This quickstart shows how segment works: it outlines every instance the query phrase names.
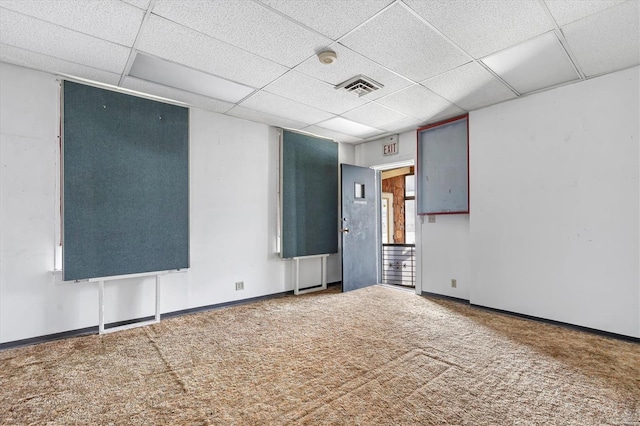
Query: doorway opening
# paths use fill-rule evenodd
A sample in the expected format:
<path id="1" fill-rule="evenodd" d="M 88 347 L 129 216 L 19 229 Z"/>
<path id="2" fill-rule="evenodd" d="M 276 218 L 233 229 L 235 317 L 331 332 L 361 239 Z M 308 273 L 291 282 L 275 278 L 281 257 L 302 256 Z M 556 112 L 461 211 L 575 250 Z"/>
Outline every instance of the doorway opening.
<path id="1" fill-rule="evenodd" d="M 409 165 L 381 171 L 381 219 L 380 223 L 382 240 L 382 283 L 405 287 L 415 288 L 416 276 L 415 243 L 416 238 L 415 189 L 415 179 L 414 166 Z"/>

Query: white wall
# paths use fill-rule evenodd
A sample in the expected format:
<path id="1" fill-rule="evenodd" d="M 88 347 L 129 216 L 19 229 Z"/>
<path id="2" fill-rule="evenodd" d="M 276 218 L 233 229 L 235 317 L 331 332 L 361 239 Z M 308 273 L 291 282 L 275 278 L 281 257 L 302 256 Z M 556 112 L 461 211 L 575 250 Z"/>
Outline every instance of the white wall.
<path id="1" fill-rule="evenodd" d="M 470 114 L 471 258 L 473 281 L 470 296 L 473 303 L 632 336 L 640 337 L 639 217 L 639 67 L 626 70 L 487 108 Z"/>
<path id="2" fill-rule="evenodd" d="M 427 218 L 423 216 L 416 219 L 416 226 L 417 292 L 428 292 L 465 299 L 469 299 L 470 279 L 471 275 L 469 255 L 469 215 L 443 215 L 436 217 L 436 223 L 428 223 Z M 391 164 L 406 161 L 415 160 L 417 144 L 417 138 L 415 130 L 399 134 L 399 155 L 384 156 L 382 147 L 385 141 L 374 141 L 356 146 L 356 157 L 358 165 L 367 167 Z M 451 288 L 451 279 L 457 279 L 457 288 Z"/>
<path id="3" fill-rule="evenodd" d="M 476 304 L 626 335 L 640 337 L 639 168 L 639 67 L 502 103 L 470 113 L 470 215 L 437 215 L 435 224 L 417 220 L 418 290 L 466 299 Z M 374 142 L 356 146 L 358 165 L 369 166 L 399 161 L 382 155 L 381 143 Z M 415 152 L 415 131 L 401 134 L 401 159 L 412 159 Z M 451 288 L 451 279 L 457 279 L 457 288 Z"/>
<path id="4" fill-rule="evenodd" d="M 437 215 L 434 223 L 429 223 L 425 215 L 418 219 L 417 236 L 421 245 L 420 265 L 421 269 L 421 291 L 470 300 L 470 290 L 473 285 L 470 257 L 470 222 L 468 214 L 456 214 L 454 215 Z M 451 287 L 451 279 L 456 279 L 456 288 Z"/>
<path id="5" fill-rule="evenodd" d="M 197 109 L 190 109 L 190 203 L 191 267 L 188 272 L 165 276 L 162 281 L 162 313 L 292 290 L 291 262 L 281 260 L 275 252 L 278 172 L 278 136 L 275 128 Z M 53 275 L 55 239 L 55 194 L 59 163 L 58 139 L 59 99 L 58 83 L 53 75 L 0 63 L 0 259 L 0 343 L 98 325 L 97 284 L 60 282 Z M 106 321 L 111 322 L 153 315 L 153 279 L 129 279 L 106 284 Z M 301 283 L 306 286 L 319 282 L 319 260 L 301 263 Z M 328 267 L 328 282 L 339 281 L 341 277 L 340 256 L 330 256 Z M 355 154 L 353 146 L 341 145 L 339 149 L 340 161 L 352 162 Z M 235 291 L 235 281 L 245 281 L 245 291 Z"/>
<path id="6" fill-rule="evenodd" d="M 639 138 L 638 67 L 628 70 L 512 101 L 470 113 L 471 215 L 438 216 L 436 223 L 418 224 L 422 290 L 470 299 L 472 303 L 537 316 L 640 338 L 640 305 L 638 143 Z M 275 253 L 278 151 L 276 130 L 266 126 L 200 110 L 191 109 L 191 270 L 163 278 L 163 313 L 291 290 L 290 262 L 280 260 Z M 97 325 L 97 290 L 94 284 L 57 282 L 53 274 L 55 238 L 55 197 L 58 162 L 58 86 L 54 76 L 0 63 L 0 343 Z M 152 279 L 107 284 L 107 321 L 119 321 L 153 314 Z M 370 166 L 415 158 L 415 132 L 400 134 L 398 156 L 383 157 L 380 142 L 352 146 L 340 145 L 340 161 Z M 312 284 L 319 266 L 311 261 L 302 265 L 303 284 Z M 329 258 L 329 282 L 340 280 L 339 255 Z M 244 279 L 246 290 L 236 293 L 233 283 Z M 458 279 L 458 289 L 450 288 L 450 278 Z"/>
<path id="7" fill-rule="evenodd" d="M 360 166 L 367 167 L 375 166 L 406 161 L 410 160 L 414 160 L 417 145 L 415 132 L 406 132 L 399 135 L 398 146 L 398 153 L 393 155 L 383 156 L 383 145 L 388 142 L 384 139 L 361 144 L 355 146 L 355 164 Z"/>

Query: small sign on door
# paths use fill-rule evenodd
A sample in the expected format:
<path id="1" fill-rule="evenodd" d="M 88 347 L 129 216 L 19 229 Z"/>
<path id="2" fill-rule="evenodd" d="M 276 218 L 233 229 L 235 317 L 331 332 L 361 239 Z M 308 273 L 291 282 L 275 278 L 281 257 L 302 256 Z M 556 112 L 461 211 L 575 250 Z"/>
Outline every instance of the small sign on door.
<path id="1" fill-rule="evenodd" d="M 398 154 L 398 143 L 396 142 L 391 142 L 393 143 L 384 144 L 383 147 L 383 154 L 384 156 Z"/>

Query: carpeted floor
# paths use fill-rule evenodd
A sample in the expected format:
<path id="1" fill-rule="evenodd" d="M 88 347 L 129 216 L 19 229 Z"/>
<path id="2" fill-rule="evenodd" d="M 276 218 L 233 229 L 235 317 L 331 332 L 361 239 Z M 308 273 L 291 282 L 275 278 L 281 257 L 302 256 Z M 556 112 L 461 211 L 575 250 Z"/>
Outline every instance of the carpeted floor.
<path id="1" fill-rule="evenodd" d="M 81 337 L 0 352 L 0 424 L 101 425 L 252 425 L 306 424 L 367 425 L 640 425 L 640 345 L 499 314 L 448 301 L 427 299 L 408 292 L 378 286 L 343 294 L 332 288 L 326 292 L 280 298 L 164 320 L 160 324 L 106 335 Z"/>

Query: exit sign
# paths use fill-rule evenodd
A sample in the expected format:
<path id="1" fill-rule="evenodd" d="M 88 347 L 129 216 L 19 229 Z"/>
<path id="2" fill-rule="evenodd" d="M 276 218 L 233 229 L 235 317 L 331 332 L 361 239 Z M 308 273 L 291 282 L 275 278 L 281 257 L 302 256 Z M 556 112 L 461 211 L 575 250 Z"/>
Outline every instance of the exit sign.
<path id="1" fill-rule="evenodd" d="M 398 142 L 391 142 L 393 143 L 384 144 L 383 147 L 383 154 L 384 156 L 398 154 Z"/>

